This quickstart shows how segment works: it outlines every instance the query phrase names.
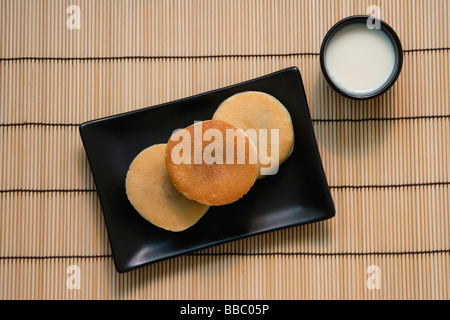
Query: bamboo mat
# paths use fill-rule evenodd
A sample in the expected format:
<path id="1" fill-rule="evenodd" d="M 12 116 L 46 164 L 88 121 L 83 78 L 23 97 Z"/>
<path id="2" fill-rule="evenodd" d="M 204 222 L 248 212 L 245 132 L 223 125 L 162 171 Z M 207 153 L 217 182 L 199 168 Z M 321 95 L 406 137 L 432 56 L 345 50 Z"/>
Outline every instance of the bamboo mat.
<path id="1" fill-rule="evenodd" d="M 450 3 L 446 1 L 399 0 L 395 1 L 200 1 L 14 1 L 0 0 L 0 299 L 448 299 L 450 288 L 450 43 Z M 174 100 L 253 78 L 290 66 L 298 66 L 303 79 L 317 140 L 336 209 L 336 215 L 332 220 L 262 234 L 153 264 L 125 274 L 118 274 L 114 267 L 104 220 L 91 173 L 78 132 L 78 125 L 85 121 Z M 321 77 L 318 54 L 322 38 L 330 27 L 340 19 L 353 14 L 367 14 L 369 5 L 379 5 L 381 17 L 397 31 L 405 50 L 403 70 L 394 87 L 383 96 L 367 102 L 350 101 L 335 94 Z M 70 4 L 80 7 L 81 30 L 69 30 L 66 25 Z M 71 289 L 67 284 L 69 265 L 79 266 L 80 289 Z M 370 266 L 376 266 L 379 283 L 375 289 L 367 285 L 372 275 Z"/>

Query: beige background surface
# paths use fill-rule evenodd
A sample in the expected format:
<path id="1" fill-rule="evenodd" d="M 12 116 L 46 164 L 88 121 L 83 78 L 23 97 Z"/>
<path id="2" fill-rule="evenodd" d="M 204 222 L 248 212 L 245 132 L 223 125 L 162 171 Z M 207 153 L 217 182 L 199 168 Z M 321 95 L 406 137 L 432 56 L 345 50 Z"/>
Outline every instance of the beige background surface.
<path id="1" fill-rule="evenodd" d="M 122 1 L 12 1 L 0 0 L 0 299 L 412 299 L 448 299 L 450 287 L 450 48 L 450 5 L 448 1 L 421 0 L 385 1 Z M 260 76 L 289 66 L 298 66 L 302 75 L 318 144 L 336 208 L 336 216 L 331 220 L 277 231 L 236 241 L 151 265 L 125 274 L 115 272 L 103 216 L 77 126 L 85 121 L 185 97 Z M 350 101 L 335 94 L 326 84 L 321 76 L 318 54 L 323 36 L 336 21 L 352 14 L 367 14 L 368 5 L 379 5 L 381 17 L 397 31 L 405 50 L 403 70 L 395 86 L 382 97 L 366 102 Z M 71 30 L 66 27 L 67 7 L 72 4 L 80 6 L 81 30 Z M 67 267 L 74 264 L 80 266 L 81 286 L 77 291 L 66 287 Z M 379 266 L 380 289 L 371 290 L 366 285 L 369 265 Z"/>

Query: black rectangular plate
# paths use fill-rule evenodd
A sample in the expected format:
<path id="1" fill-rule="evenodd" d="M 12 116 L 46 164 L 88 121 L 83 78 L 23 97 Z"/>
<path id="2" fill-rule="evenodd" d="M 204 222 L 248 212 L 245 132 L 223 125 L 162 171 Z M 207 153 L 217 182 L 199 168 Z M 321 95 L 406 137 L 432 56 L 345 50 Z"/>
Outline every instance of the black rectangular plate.
<path id="1" fill-rule="evenodd" d="M 299 70 L 295 66 L 256 79 L 176 101 L 83 123 L 80 127 L 80 132 L 97 189 L 106 224 L 115 265 L 118 272 L 125 272 L 157 261 L 244 237 L 282 228 L 324 220 L 333 217 L 335 213 L 334 206 L 321 161 Z M 198 121 L 210 119 L 221 102 L 232 95 L 244 91 L 263 91 L 277 98 L 289 111 L 293 122 L 295 138 L 294 150 L 290 157 L 281 165 L 277 174 L 256 181 L 249 193 L 233 204 L 211 208 L 194 226 L 184 231 L 176 233 L 161 229 L 144 220 L 135 210 L 127 199 L 125 188 L 125 179 L 128 168 L 135 156 L 145 148 L 154 144 L 166 143 L 175 129 L 184 128 Z"/>

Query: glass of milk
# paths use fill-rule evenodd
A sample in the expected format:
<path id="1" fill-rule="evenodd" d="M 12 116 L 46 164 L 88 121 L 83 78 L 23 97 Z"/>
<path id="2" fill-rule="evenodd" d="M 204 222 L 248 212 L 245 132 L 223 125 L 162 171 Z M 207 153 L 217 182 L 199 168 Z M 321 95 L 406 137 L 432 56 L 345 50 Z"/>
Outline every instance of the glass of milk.
<path id="1" fill-rule="evenodd" d="M 362 15 L 345 18 L 334 25 L 327 33 L 322 43 L 320 54 L 320 60 L 322 72 L 329 85 L 338 93 L 349 98 L 362 100 L 376 97 L 387 91 L 397 79 L 401 70 L 403 61 L 403 53 L 400 41 L 394 30 L 382 20 L 374 17 Z"/>

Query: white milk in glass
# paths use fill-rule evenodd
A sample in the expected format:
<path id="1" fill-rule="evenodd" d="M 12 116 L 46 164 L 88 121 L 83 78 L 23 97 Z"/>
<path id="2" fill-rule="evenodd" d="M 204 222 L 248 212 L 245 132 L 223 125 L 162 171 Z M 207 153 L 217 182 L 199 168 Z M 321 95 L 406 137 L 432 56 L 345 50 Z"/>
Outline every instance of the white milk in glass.
<path id="1" fill-rule="evenodd" d="M 328 44 L 325 53 L 325 66 L 328 74 L 337 87 L 344 91 L 354 95 L 367 94 L 373 93 L 383 86 L 389 79 L 394 70 L 396 55 L 393 43 L 385 32 L 380 29 L 369 29 L 365 23 L 355 23 L 344 27 L 333 35 Z"/>

